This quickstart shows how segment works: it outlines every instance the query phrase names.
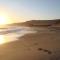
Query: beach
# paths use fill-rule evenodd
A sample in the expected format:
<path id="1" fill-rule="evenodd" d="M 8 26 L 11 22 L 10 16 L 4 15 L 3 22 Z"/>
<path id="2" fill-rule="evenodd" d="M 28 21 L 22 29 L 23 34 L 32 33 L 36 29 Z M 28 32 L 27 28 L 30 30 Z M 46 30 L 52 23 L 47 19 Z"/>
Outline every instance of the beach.
<path id="1" fill-rule="evenodd" d="M 41 30 L 41 28 L 38 28 L 34 27 L 34 30 L 38 31 L 35 33 L 31 33 L 23 35 L 25 36 L 19 37 L 18 36 L 17 40 L 12 42 L 1 45 L 0 46 L 0 59 L 3 60 L 60 60 L 60 35 L 59 31 L 54 30 L 45 28 L 43 27 L 45 29 Z"/>

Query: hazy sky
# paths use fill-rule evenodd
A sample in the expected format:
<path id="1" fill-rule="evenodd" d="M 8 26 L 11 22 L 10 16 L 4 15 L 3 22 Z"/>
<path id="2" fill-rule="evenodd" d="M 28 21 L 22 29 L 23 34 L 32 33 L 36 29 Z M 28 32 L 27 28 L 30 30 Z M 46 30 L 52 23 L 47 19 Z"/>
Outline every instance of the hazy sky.
<path id="1" fill-rule="evenodd" d="M 59 20 L 60 16 L 60 0 L 0 0 L 0 13 L 5 12 L 7 15 L 7 12 L 10 18 L 11 16 L 11 18 L 16 20 L 16 18 L 18 22 L 18 20 L 21 21 L 22 21 L 34 19 L 57 19 L 58 18 Z"/>

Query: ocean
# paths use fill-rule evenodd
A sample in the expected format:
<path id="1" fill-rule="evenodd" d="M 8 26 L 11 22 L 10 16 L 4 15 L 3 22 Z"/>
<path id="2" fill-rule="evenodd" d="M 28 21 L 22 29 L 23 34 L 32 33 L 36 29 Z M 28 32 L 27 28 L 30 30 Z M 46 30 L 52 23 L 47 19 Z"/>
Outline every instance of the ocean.
<path id="1" fill-rule="evenodd" d="M 15 26 L 9 26 L 8 28 L 4 29 L 0 29 L 0 44 L 8 43 L 14 41 L 18 40 L 18 37 L 21 37 L 25 35 L 26 34 L 32 33 L 36 33 L 37 32 L 33 30 L 35 29 L 28 27 L 23 27 L 19 26 L 21 27 Z"/>

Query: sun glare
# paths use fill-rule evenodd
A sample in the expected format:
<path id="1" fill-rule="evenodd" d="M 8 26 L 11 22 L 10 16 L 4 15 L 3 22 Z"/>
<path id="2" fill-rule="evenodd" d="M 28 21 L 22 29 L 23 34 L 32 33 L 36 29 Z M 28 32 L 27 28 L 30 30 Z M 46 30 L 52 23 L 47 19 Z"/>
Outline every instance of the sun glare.
<path id="1" fill-rule="evenodd" d="M 2 35 L 0 35 L 0 44 L 4 44 L 6 42 L 4 36 Z"/>
<path id="2" fill-rule="evenodd" d="M 6 13 L 1 13 L 0 16 L 0 25 L 4 25 L 13 23 L 12 17 L 10 16 Z"/>
<path id="3" fill-rule="evenodd" d="M 9 38 L 8 37 L 4 35 L 0 35 L 0 45 L 4 44 L 8 42 L 9 42 Z"/>
<path id="4" fill-rule="evenodd" d="M 7 20 L 7 18 L 3 16 L 0 16 L 0 25 L 3 25 L 8 23 Z"/>

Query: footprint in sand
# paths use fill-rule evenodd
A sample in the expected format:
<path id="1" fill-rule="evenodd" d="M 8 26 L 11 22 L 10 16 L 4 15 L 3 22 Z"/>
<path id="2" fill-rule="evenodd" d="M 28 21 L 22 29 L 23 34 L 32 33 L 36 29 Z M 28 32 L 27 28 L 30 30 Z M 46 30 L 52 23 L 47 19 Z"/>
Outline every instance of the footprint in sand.
<path id="1" fill-rule="evenodd" d="M 47 52 L 48 54 L 52 54 L 52 52 L 48 50 L 40 48 L 37 49 L 40 51 Z"/>
<path id="2" fill-rule="evenodd" d="M 42 51 L 49 53 L 47 54 L 52 54 L 52 52 L 48 50 L 43 49 L 45 50 Z"/>
<path id="3" fill-rule="evenodd" d="M 42 48 L 38 48 L 39 51 L 44 49 L 42 49 Z"/>

